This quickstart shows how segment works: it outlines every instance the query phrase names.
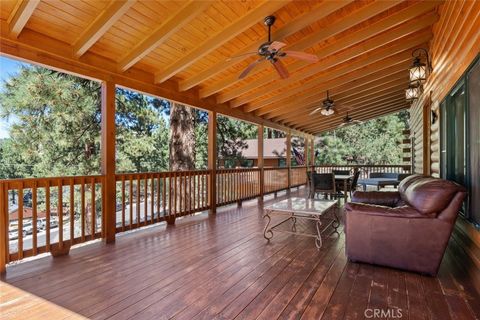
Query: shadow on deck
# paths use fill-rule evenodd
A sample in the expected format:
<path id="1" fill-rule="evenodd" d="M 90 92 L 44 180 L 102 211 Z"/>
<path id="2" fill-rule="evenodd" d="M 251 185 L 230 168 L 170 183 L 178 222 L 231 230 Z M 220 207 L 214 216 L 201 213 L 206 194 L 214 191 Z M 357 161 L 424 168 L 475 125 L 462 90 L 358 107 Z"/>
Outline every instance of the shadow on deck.
<path id="1" fill-rule="evenodd" d="M 344 253 L 344 235 L 328 237 L 320 251 L 315 248 L 314 239 L 277 233 L 269 244 L 262 236 L 263 220 L 256 199 L 245 203 L 241 209 L 231 206 L 218 209 L 217 217 L 209 217 L 206 213 L 179 220 L 173 228 L 162 224 L 120 236 L 114 245 L 95 243 L 71 250 L 69 256 L 57 258 L 46 257 L 10 267 L 1 283 L 1 312 L 3 318 L 22 318 L 69 319 L 85 317 L 95 319 L 169 319 L 234 319 L 276 319 L 333 319 L 373 317 L 375 309 L 383 310 L 383 318 L 438 319 L 474 319 L 480 317 L 480 297 L 453 256 L 451 248 L 447 251 L 438 278 L 433 278 L 386 268 L 348 262 Z"/>

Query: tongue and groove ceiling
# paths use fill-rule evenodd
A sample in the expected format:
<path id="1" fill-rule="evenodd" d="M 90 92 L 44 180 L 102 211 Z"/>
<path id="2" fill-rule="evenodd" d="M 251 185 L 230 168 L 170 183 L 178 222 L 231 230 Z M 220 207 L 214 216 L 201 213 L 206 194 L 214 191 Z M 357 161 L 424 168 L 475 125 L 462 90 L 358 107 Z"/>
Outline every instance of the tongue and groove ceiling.
<path id="1" fill-rule="evenodd" d="M 77 61 L 126 76 L 143 75 L 142 81 L 150 81 L 158 87 L 167 87 L 181 96 L 195 95 L 195 99 L 224 106 L 223 113 L 231 115 L 247 114 L 253 119 L 265 119 L 307 133 L 314 134 L 335 128 L 340 124 L 347 111 L 354 119 L 365 120 L 408 108 L 403 92 L 408 85 L 408 68 L 412 61 L 411 52 L 418 47 L 427 48 L 442 1 L 299 1 L 271 0 L 215 1 L 137 1 L 59 0 L 21 1 L 1 0 L 2 48 L 18 44 L 40 49 L 73 62 Z M 277 18 L 272 30 L 272 39 L 287 43 L 285 49 L 301 51 L 317 55 L 320 60 L 314 64 L 287 57 L 281 59 L 290 73 L 289 79 L 280 79 L 268 62 L 261 63 L 242 80 L 237 77 L 249 64 L 259 58 L 255 55 L 226 60 L 230 57 L 254 51 L 266 40 L 267 32 L 262 18 L 272 14 Z M 327 89 L 335 103 L 335 115 L 310 114 L 326 97 Z"/>

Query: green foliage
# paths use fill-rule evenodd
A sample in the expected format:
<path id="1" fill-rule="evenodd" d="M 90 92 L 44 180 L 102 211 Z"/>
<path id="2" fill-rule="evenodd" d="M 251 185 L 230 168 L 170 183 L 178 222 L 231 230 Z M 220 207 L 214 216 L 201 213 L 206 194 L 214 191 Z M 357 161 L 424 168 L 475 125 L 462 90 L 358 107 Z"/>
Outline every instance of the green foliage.
<path id="1" fill-rule="evenodd" d="M 0 174 L 1 178 L 54 176 L 100 174 L 100 137 L 101 115 L 100 83 L 56 72 L 40 67 L 22 67 L 19 73 L 6 82 L 0 96 L 0 117 L 14 119 L 10 131 L 10 138 L 3 141 L 1 145 L 1 163 Z M 117 134 L 117 172 L 126 172 L 162 171 L 168 169 L 168 129 L 164 114 L 168 106 L 164 100 L 156 99 L 124 89 L 117 89 L 117 110 L 116 114 Z"/>
<path id="2" fill-rule="evenodd" d="M 408 128 L 408 115 L 406 111 L 396 114 L 390 115 L 365 122 L 361 124 L 344 127 L 331 132 L 326 133 L 317 138 L 316 149 L 318 152 L 316 159 L 316 164 L 345 164 L 349 163 L 368 164 L 400 164 L 402 161 L 402 148 L 399 146 L 403 138 L 401 131 Z"/>
<path id="3" fill-rule="evenodd" d="M 256 138 L 258 129 L 256 125 L 224 116 L 218 116 L 217 121 L 217 153 L 219 159 L 224 159 L 225 167 L 234 167 L 242 161 L 243 157 L 241 151 L 247 148 L 246 139 L 252 139 Z"/>
<path id="4" fill-rule="evenodd" d="M 95 82 L 70 76 L 39 67 L 22 67 L 18 75 L 9 79 L 4 85 L 3 90 L 0 94 L 0 116 L 4 118 L 14 117 L 14 121 L 10 129 L 10 139 L 4 145 L 2 149 L 2 175 L 12 177 L 68 175 L 98 173 L 99 163 L 99 156 L 91 153 L 99 150 L 100 136 L 100 109 L 99 84 Z"/>

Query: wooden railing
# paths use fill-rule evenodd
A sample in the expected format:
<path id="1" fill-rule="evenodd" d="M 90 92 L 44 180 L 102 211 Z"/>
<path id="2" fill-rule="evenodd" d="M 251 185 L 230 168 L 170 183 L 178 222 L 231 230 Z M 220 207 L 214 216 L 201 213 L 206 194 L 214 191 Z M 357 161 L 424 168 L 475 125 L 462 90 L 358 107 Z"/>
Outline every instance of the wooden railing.
<path id="1" fill-rule="evenodd" d="M 63 177 L 43 178 L 0 180 L 0 201 L 1 205 L 0 212 L 2 216 L 2 226 L 6 235 L 5 252 L 5 258 L 7 262 L 16 260 L 46 252 L 62 250 L 68 246 L 101 237 L 103 232 L 102 197 L 103 176 L 77 176 L 75 177 Z M 15 208 L 9 205 L 9 199 L 15 199 L 17 213 L 14 219 L 9 219 L 9 212 L 15 212 Z"/>
<path id="2" fill-rule="evenodd" d="M 260 196 L 260 176 L 261 170 L 258 168 L 240 168 L 238 169 L 218 169 L 216 172 L 217 189 L 216 201 L 217 206 L 224 205 L 245 200 L 254 198 Z"/>
<path id="3" fill-rule="evenodd" d="M 334 170 L 351 170 L 352 173 L 355 168 L 360 170 L 360 174 L 359 178 L 364 179 L 369 177 L 370 173 L 392 173 L 407 174 L 411 173 L 411 165 L 318 165 L 314 166 L 315 172 L 320 173 L 328 173 Z"/>
<path id="4" fill-rule="evenodd" d="M 206 170 L 198 170 L 194 171 L 162 172 L 157 173 L 123 174 L 116 174 L 116 226 L 117 232 L 129 230 L 155 223 L 209 209 L 208 196 L 208 182 L 210 171 Z"/>
<path id="5" fill-rule="evenodd" d="M 306 166 L 299 166 L 295 167 L 291 167 L 290 172 L 290 187 L 294 187 L 306 184 L 307 180 L 307 170 L 308 170 Z"/>
<path id="6" fill-rule="evenodd" d="M 288 188 L 288 175 L 289 169 L 286 167 L 268 167 L 264 169 L 264 194 L 280 191 Z"/>
<path id="7" fill-rule="evenodd" d="M 4 249 L 6 262 L 17 260 L 42 253 L 60 251 L 73 245 L 105 236 L 105 214 L 104 209 L 106 176 L 78 176 L 76 177 L 64 177 L 0 180 L 0 224 L 4 238 L 0 237 L 0 247 Z M 213 208 L 209 202 L 211 170 L 146 173 L 124 173 L 115 175 L 116 199 L 115 221 L 117 233 L 164 221 L 170 222 L 176 218 Z M 224 169 L 216 169 L 216 202 L 213 206 L 219 206 L 251 199 L 266 194 L 306 184 L 306 171 L 327 172 L 334 170 L 350 170 L 357 168 L 361 170 L 361 178 L 366 178 L 373 172 L 411 173 L 409 165 L 322 165 L 313 167 L 302 166 L 289 168 L 269 167 L 262 170 L 258 168 Z M 8 200 L 16 197 L 17 217 L 14 213 L 15 209 Z M 263 170 L 263 190 L 260 185 Z"/>

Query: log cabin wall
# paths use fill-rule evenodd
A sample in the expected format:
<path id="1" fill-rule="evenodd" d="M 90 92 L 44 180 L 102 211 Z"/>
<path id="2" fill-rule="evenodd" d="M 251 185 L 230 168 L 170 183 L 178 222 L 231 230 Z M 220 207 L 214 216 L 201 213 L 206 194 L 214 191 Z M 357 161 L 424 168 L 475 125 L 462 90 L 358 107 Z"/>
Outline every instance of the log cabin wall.
<path id="1" fill-rule="evenodd" d="M 433 36 L 428 49 L 432 61 L 433 71 L 424 86 L 424 91 L 420 99 L 410 107 L 410 117 L 411 135 L 413 139 L 414 172 L 428 174 L 438 177 L 440 173 L 440 132 L 438 119 L 432 126 L 430 108 L 440 117 L 439 105 L 458 80 L 465 72 L 480 52 L 480 1 L 446 1 L 438 10 L 440 18 L 433 28 Z M 452 250 L 456 258 L 456 262 L 475 280 L 471 284 L 480 292 L 480 231 L 464 218 L 459 218 L 453 233 L 449 250 Z"/>

